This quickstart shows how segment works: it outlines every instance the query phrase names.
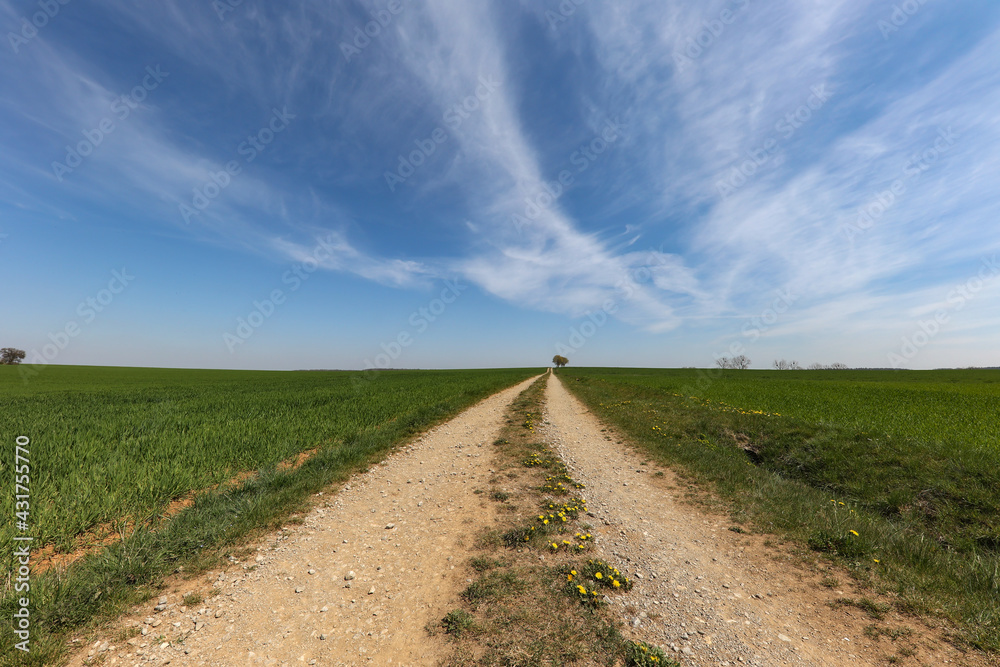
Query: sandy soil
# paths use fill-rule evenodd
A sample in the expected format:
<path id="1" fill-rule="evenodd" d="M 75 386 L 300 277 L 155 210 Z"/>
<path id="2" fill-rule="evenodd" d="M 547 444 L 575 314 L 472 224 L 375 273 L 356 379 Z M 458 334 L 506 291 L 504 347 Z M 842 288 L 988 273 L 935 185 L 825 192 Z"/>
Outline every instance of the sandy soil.
<path id="1" fill-rule="evenodd" d="M 495 505 L 472 491 L 489 487 L 491 444 L 504 424 L 505 409 L 530 380 L 492 396 L 406 446 L 337 491 L 323 496 L 301 525 L 288 526 L 258 545 L 248 560 L 194 580 L 172 579 L 165 595 L 121 621 L 116 628 L 143 632 L 123 642 L 102 638 L 78 651 L 69 664 L 152 665 L 434 665 L 447 654 L 447 645 L 424 630 L 459 605 L 458 595 L 468 582 L 463 573 L 475 535 L 495 523 Z M 917 656 L 900 658 L 900 665 L 988 665 L 984 658 L 963 655 L 917 621 L 893 616 L 881 624 L 886 627 L 912 627 L 915 635 L 898 643 L 865 637 L 864 628 L 872 622 L 857 608 L 830 609 L 827 602 L 854 594 L 845 575 L 839 576 L 842 586 L 831 590 L 818 585 L 823 575 L 776 547 L 764 546 L 765 536 L 731 533 L 726 518 L 678 499 L 677 481 L 668 469 L 660 477 L 569 394 L 554 375 L 548 376 L 546 420 L 538 432 L 564 457 L 575 479 L 584 482 L 598 552 L 638 580 L 636 588 L 614 605 L 634 637 L 666 647 L 684 665 L 881 665 L 903 645 L 915 647 Z M 184 593 L 218 591 L 194 606 L 183 605 Z"/>

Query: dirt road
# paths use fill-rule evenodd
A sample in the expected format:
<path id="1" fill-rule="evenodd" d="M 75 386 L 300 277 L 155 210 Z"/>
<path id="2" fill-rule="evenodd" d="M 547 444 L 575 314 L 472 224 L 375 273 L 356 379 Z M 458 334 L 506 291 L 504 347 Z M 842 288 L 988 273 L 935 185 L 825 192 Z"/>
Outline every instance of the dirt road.
<path id="1" fill-rule="evenodd" d="M 247 561 L 193 581 L 170 581 L 171 593 L 122 620 L 120 627 L 143 633 L 124 640 L 99 640 L 79 651 L 69 664 L 146 665 L 435 665 L 448 646 L 424 630 L 458 605 L 459 592 L 468 584 L 462 569 L 475 535 L 495 522 L 495 505 L 473 491 L 487 486 L 491 464 L 491 444 L 503 425 L 506 408 L 530 380 L 487 399 L 427 433 L 326 498 L 300 524 L 286 527 L 258 546 Z M 598 552 L 638 579 L 638 586 L 614 606 L 635 638 L 658 644 L 686 665 L 880 665 L 897 648 L 891 641 L 867 638 L 863 629 L 872 622 L 857 608 L 831 609 L 826 603 L 852 592 L 844 587 L 825 589 L 817 585 L 821 574 L 805 570 L 763 543 L 765 538 L 732 533 L 725 518 L 676 500 L 675 480 L 669 470 L 662 477 L 618 440 L 550 375 L 546 392 L 546 420 L 538 433 L 565 458 L 574 478 L 585 483 Z M 919 652 L 904 663 L 981 665 L 920 631 L 909 643 Z M 199 603 L 184 605 L 184 593 L 217 590 Z"/>

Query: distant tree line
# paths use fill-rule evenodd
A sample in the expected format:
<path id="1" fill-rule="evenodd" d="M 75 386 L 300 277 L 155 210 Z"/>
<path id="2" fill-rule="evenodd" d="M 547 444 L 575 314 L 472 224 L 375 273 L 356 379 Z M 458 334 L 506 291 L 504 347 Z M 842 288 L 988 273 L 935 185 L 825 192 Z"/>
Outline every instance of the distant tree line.
<path id="1" fill-rule="evenodd" d="M 722 369 L 733 369 L 740 370 L 749 369 L 752 360 L 743 354 L 735 357 L 720 357 L 716 359 L 717 366 Z M 773 361 L 772 368 L 778 370 L 805 370 L 796 360 L 788 361 L 783 359 Z M 850 368 L 845 364 L 841 363 L 837 363 L 826 365 L 815 363 L 808 367 L 809 370 L 847 370 Z"/>
<path id="2" fill-rule="evenodd" d="M 783 359 L 773 361 L 772 367 L 776 370 L 803 370 L 803 368 L 798 362 L 794 360 L 790 362 Z M 841 363 L 836 363 L 828 365 L 824 365 L 819 363 L 812 363 L 807 370 L 848 370 L 848 365 Z"/>
<path id="3" fill-rule="evenodd" d="M 744 355 L 740 355 L 735 357 L 721 357 L 716 360 L 716 364 L 723 369 L 737 369 L 741 370 L 748 369 L 751 363 L 751 359 Z"/>

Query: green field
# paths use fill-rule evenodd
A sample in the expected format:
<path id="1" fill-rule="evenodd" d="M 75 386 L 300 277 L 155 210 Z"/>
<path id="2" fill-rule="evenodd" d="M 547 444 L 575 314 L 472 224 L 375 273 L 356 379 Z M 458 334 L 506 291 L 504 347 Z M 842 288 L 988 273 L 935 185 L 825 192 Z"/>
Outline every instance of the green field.
<path id="1" fill-rule="evenodd" d="M 237 473 L 268 468 L 308 448 L 348 448 L 379 433 L 384 445 L 497 390 L 529 376 L 529 371 L 384 371 L 371 382 L 357 382 L 361 374 L 340 372 L 258 372 L 82 367 L 51 367 L 24 385 L 13 367 L 0 366 L 0 431 L 11 446 L 16 435 L 31 438 L 31 525 L 36 548 L 52 543 L 63 550 L 73 547 L 73 537 L 91 527 L 124 519 L 142 522 L 154 517 L 169 501 L 232 478 Z M 0 523 L 0 545 L 8 545 L 13 528 L 10 522 Z M 0 476 L 10 480 L 12 455 L 0 459 Z M 0 512 L 12 516 L 12 494 L 3 494 Z"/>
<path id="2" fill-rule="evenodd" d="M 587 376 L 672 393 L 681 393 L 710 401 L 828 424 L 962 448 L 1000 448 L 1000 370 L 882 371 L 767 371 L 673 370 L 596 369 L 587 371 Z"/>
<path id="3" fill-rule="evenodd" d="M 860 581 L 894 595 L 901 610 L 944 616 L 962 628 L 962 637 L 979 647 L 1000 651 L 1000 371 L 722 371 L 567 368 L 559 372 L 569 389 L 653 458 L 675 467 L 693 481 L 705 482 L 724 501 L 735 520 L 795 539 L 852 567 Z"/>
<path id="4" fill-rule="evenodd" d="M 139 597 L 172 567 L 239 542 L 257 531 L 278 524 L 315 492 L 386 455 L 393 446 L 489 395 L 538 373 L 527 369 L 451 371 L 383 371 L 367 378 L 356 372 L 261 372 L 51 366 L 24 384 L 15 367 L 0 366 L 0 430 L 6 443 L 0 462 L 0 478 L 13 482 L 15 437 L 30 437 L 30 528 L 33 553 L 47 545 L 66 552 L 81 547 L 80 534 L 98 527 L 124 531 L 130 538 L 75 564 L 67 576 L 38 575 L 31 581 L 37 646 L 30 664 L 49 664 L 60 651 L 60 634 L 102 614 L 113 614 Z M 13 521 L 0 521 L 0 546 L 5 574 L 13 570 Z M 195 504 L 167 521 L 155 521 L 171 501 L 195 495 Z M 313 448 L 318 451 L 296 470 L 281 470 L 277 464 Z M 14 517 L 13 483 L 0 497 L 2 516 Z M 5 577 L 0 611 L 14 613 L 10 577 Z M 13 646 L 7 623 L 0 637 L 0 656 Z M 239 484 L 211 490 L 242 473 Z"/>

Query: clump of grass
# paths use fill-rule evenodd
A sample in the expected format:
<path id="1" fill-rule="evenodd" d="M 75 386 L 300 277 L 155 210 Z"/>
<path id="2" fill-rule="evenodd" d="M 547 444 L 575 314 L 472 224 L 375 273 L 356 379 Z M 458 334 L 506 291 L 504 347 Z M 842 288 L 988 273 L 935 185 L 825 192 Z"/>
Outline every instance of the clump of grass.
<path id="1" fill-rule="evenodd" d="M 509 530 L 502 534 L 501 539 L 502 543 L 507 547 L 513 549 L 523 546 L 524 543 L 529 541 L 531 536 L 531 527 L 518 527 Z"/>
<path id="2" fill-rule="evenodd" d="M 490 498 L 493 500 L 499 502 L 505 502 L 512 496 L 507 492 L 497 490 L 490 493 Z"/>
<path id="3" fill-rule="evenodd" d="M 822 529 L 810 536 L 807 542 L 810 548 L 816 551 L 836 554 L 848 559 L 856 559 L 864 557 L 870 553 L 868 547 L 861 539 L 857 531 L 849 531 L 836 533 L 830 530 Z"/>
<path id="4" fill-rule="evenodd" d="M 198 604 L 203 601 L 203 597 L 198 593 L 191 593 L 182 597 L 183 604 L 187 606 L 193 606 Z"/>
<path id="5" fill-rule="evenodd" d="M 474 617 L 467 611 L 461 609 L 457 609 L 450 612 L 442 619 L 441 624 L 444 628 L 446 633 L 459 638 L 462 634 L 474 628 Z"/>
<path id="6" fill-rule="evenodd" d="M 913 631 L 910 627 L 900 626 L 900 627 L 885 629 L 880 632 L 894 641 L 899 639 L 909 637 L 913 635 Z"/>
<path id="7" fill-rule="evenodd" d="M 478 556 L 470 559 L 470 565 L 476 572 L 482 572 L 504 566 L 505 561 L 487 556 Z"/>
<path id="8" fill-rule="evenodd" d="M 890 606 L 886 604 L 877 602 L 865 597 L 856 600 L 852 598 L 839 598 L 829 604 L 834 608 L 846 606 L 852 606 L 865 611 L 873 620 L 883 620 L 885 616 L 890 610 Z"/>
<path id="9" fill-rule="evenodd" d="M 485 601 L 494 601 L 517 593 L 525 588 L 526 583 L 510 570 L 501 572 L 490 572 L 469 585 L 462 594 L 463 598 L 471 603 L 477 603 Z"/>

